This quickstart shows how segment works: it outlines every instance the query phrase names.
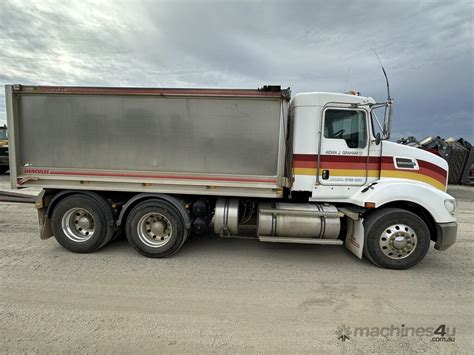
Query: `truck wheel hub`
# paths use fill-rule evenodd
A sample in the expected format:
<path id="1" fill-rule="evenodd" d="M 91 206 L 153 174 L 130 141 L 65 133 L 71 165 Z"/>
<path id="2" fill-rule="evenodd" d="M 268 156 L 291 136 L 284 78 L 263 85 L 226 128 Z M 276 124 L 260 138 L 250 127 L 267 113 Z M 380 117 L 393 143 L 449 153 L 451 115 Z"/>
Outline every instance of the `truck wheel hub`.
<path id="1" fill-rule="evenodd" d="M 80 228 L 85 229 L 89 229 L 91 224 L 91 222 L 87 217 L 83 216 L 77 221 L 77 226 Z"/>
<path id="2" fill-rule="evenodd" d="M 95 222 L 90 212 L 82 208 L 72 208 L 66 212 L 63 216 L 61 224 L 62 226 L 62 230 L 66 237 L 75 242 L 84 242 L 90 239 L 93 235 L 95 231 Z"/>
<path id="3" fill-rule="evenodd" d="M 396 249 L 403 250 L 407 245 L 407 239 L 403 236 L 398 236 L 394 239 L 393 244 L 393 245 Z"/>
<path id="4" fill-rule="evenodd" d="M 379 240 L 379 245 L 382 252 L 388 257 L 392 259 L 402 259 L 410 255 L 415 250 L 417 243 L 417 239 L 415 231 L 410 227 L 406 225 L 402 224 L 398 224 L 387 227 L 382 233 Z"/>
<path id="5" fill-rule="evenodd" d="M 137 225 L 137 233 L 139 238 L 142 243 L 149 247 L 155 248 L 162 247 L 170 241 L 172 233 L 172 227 L 170 222 L 167 217 L 159 213 L 147 213 L 141 217 Z"/>
<path id="6" fill-rule="evenodd" d="M 155 221 L 157 222 L 152 223 L 151 227 L 151 231 L 156 235 L 160 235 L 161 236 L 165 229 L 165 225 L 161 222 L 159 221 Z"/>

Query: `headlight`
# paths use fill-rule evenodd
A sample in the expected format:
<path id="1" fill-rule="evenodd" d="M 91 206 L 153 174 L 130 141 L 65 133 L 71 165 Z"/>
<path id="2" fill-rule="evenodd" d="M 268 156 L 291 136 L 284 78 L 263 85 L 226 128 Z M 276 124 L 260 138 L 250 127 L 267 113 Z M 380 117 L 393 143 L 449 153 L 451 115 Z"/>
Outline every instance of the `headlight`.
<path id="1" fill-rule="evenodd" d="M 445 200 L 444 203 L 445 207 L 450 214 L 450 215 L 454 217 L 456 214 L 457 205 L 456 200 Z"/>

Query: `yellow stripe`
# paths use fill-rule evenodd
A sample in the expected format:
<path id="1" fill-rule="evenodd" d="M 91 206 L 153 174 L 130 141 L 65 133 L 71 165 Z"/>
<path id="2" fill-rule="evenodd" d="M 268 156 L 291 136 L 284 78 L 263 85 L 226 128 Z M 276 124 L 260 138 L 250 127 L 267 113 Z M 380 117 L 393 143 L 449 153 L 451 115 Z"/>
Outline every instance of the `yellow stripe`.
<path id="1" fill-rule="evenodd" d="M 311 168 L 293 168 L 293 174 L 296 175 L 310 175 L 315 176 L 317 172 L 317 169 Z"/>
<path id="2" fill-rule="evenodd" d="M 366 170 L 360 169 L 330 169 L 331 176 L 341 176 L 362 177 L 366 177 Z M 310 175 L 314 176 L 317 172 L 317 169 L 311 168 L 294 168 L 292 172 L 296 175 Z M 368 177 L 379 177 L 379 170 L 368 170 Z"/>
<path id="3" fill-rule="evenodd" d="M 443 191 L 445 190 L 445 185 L 438 181 L 426 175 L 413 172 L 405 171 L 386 170 L 382 170 L 380 173 L 380 178 L 400 178 L 407 179 L 424 182 L 429 184 Z M 362 169 L 330 169 L 331 176 L 363 177 L 366 176 L 366 171 Z M 296 175 L 306 175 L 315 176 L 318 170 L 314 168 L 294 168 L 292 172 Z M 369 170 L 367 176 L 370 177 L 379 177 L 379 172 L 379 170 Z"/>
<path id="4" fill-rule="evenodd" d="M 379 177 L 379 170 L 368 170 L 366 173 L 366 170 L 360 169 L 330 169 L 330 172 L 331 176 L 342 176 L 361 177 L 365 177 L 367 173 L 368 178 L 369 177 Z"/>
<path id="5" fill-rule="evenodd" d="M 409 179 L 424 182 L 429 184 L 443 191 L 444 191 L 446 186 L 437 180 L 426 175 L 413 172 L 405 171 L 383 170 L 381 172 L 381 177 L 390 178 L 398 178 Z"/>

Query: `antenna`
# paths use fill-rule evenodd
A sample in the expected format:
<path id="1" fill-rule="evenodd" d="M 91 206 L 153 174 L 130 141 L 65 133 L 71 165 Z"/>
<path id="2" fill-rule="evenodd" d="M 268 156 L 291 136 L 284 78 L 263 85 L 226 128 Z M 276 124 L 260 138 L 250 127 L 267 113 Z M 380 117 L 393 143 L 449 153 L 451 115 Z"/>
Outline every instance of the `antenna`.
<path id="1" fill-rule="evenodd" d="M 390 137 L 391 126 L 392 120 L 392 113 L 393 99 L 391 98 L 388 78 L 386 72 L 384 68 L 381 60 L 374 48 L 371 48 L 374 53 L 376 56 L 381 66 L 383 73 L 385 77 L 387 89 L 387 100 L 385 104 L 384 103 L 385 109 L 384 119 L 383 132 L 382 130 L 383 135 L 383 139 L 389 139 Z"/>
<path id="2" fill-rule="evenodd" d="M 351 69 L 349 65 L 346 78 L 344 90 L 343 92 L 345 93 L 347 89 L 347 85 L 350 74 L 350 69 Z"/>
<path id="3" fill-rule="evenodd" d="M 373 51 L 377 58 L 381 66 L 381 68 L 385 77 L 386 81 L 387 91 L 387 100 L 392 100 L 390 95 L 390 91 L 389 82 L 387 75 L 381 60 L 376 51 L 374 48 L 371 48 L 372 52 Z"/>

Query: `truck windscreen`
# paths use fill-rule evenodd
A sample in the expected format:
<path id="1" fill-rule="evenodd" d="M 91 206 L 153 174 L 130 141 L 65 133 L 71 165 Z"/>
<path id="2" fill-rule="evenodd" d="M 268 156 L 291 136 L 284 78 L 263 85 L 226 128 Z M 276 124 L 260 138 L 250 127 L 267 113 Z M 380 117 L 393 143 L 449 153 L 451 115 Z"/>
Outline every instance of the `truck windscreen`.
<path id="1" fill-rule="evenodd" d="M 5 129 L 0 129 L 0 140 L 4 140 L 8 139 L 7 130 Z"/>

